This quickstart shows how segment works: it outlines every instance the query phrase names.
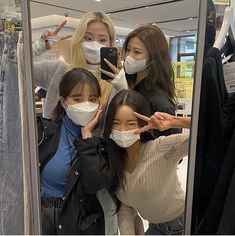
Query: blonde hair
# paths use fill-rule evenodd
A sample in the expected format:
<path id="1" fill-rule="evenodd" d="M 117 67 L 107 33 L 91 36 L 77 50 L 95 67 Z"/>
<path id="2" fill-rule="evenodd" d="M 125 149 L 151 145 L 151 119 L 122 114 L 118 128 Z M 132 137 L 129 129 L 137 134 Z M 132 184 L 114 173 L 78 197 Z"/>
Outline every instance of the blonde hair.
<path id="1" fill-rule="evenodd" d="M 86 61 L 84 52 L 81 45 L 88 26 L 91 22 L 99 22 L 103 23 L 107 26 L 110 38 L 110 41 L 111 45 L 109 46 L 115 46 L 115 38 L 116 40 L 114 26 L 109 16 L 102 12 L 89 11 L 80 20 L 76 30 L 73 36 L 72 42 L 71 45 L 71 68 L 78 67 L 82 68 L 86 67 L 87 63 Z"/>

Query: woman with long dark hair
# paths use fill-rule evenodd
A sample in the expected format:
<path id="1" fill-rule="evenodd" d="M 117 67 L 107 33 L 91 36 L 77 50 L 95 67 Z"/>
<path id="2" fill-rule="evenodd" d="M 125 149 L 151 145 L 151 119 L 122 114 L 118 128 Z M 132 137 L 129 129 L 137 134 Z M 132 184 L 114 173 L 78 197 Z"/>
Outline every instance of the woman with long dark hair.
<path id="1" fill-rule="evenodd" d="M 151 113 L 158 112 L 165 112 L 172 115 L 175 115 L 176 107 L 176 100 L 174 80 L 174 72 L 170 58 L 168 44 L 166 38 L 161 30 L 156 25 L 146 24 L 148 25 L 143 25 L 137 28 L 127 35 L 123 46 L 124 64 L 123 66 L 126 74 L 126 79 L 130 89 L 132 89 L 138 92 L 146 98 L 150 106 Z M 181 129 L 169 129 L 164 131 L 154 130 L 155 137 L 162 135 L 168 135 L 181 132 Z"/>
<path id="2" fill-rule="evenodd" d="M 155 139 L 148 130 L 157 128 L 161 130 L 178 127 L 183 128 L 189 128 L 190 123 L 190 119 L 170 115 L 166 113 L 155 113 L 152 117 L 150 110 L 149 105 L 145 98 L 133 90 L 123 90 L 114 97 L 109 106 L 107 113 L 104 130 L 104 137 L 112 171 L 114 177 L 116 194 L 121 203 L 121 205 L 118 215 L 119 228 L 121 234 L 136 234 L 135 218 L 138 212 L 145 219 L 149 221 L 150 225 L 146 234 L 182 234 L 184 222 L 184 199 L 185 195 L 180 185 L 177 174 L 177 169 L 178 161 L 188 154 L 189 135 L 183 133 L 160 137 Z M 87 145 L 82 151 L 82 155 L 86 155 L 90 153 L 97 155 L 97 142 L 93 141 L 96 145 Z M 84 146 L 88 140 L 82 140 Z"/>

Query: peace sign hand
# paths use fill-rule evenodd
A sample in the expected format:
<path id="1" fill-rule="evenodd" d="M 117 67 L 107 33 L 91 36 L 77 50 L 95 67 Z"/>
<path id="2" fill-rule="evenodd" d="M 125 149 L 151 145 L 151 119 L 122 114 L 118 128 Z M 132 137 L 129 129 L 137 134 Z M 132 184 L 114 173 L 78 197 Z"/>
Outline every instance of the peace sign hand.
<path id="1" fill-rule="evenodd" d="M 70 34 L 62 36 L 58 36 L 58 34 L 63 27 L 64 27 L 67 22 L 67 20 L 66 20 L 62 22 L 56 29 L 52 31 L 50 30 L 46 30 L 42 32 L 42 36 L 41 36 L 44 40 L 45 38 L 45 46 L 47 50 L 51 49 L 52 48 L 51 44 L 58 42 L 60 40 L 64 40 L 69 38 L 72 37 L 72 34 Z"/>
<path id="2" fill-rule="evenodd" d="M 171 128 L 174 121 L 174 116 L 171 115 L 166 113 L 160 112 L 155 112 L 151 117 L 147 117 L 136 112 L 132 113 L 138 118 L 147 122 L 147 125 L 143 127 L 138 129 L 135 133 L 139 134 L 146 131 L 150 129 L 157 129 L 161 131 Z"/>

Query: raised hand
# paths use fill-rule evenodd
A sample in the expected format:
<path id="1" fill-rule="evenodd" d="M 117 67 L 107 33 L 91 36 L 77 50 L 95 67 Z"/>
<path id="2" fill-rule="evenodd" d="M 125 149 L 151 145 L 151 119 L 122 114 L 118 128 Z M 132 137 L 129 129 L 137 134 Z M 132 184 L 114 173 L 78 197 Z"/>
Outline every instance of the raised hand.
<path id="1" fill-rule="evenodd" d="M 147 122 L 147 125 L 138 129 L 135 133 L 137 133 L 139 134 L 146 131 L 150 129 L 157 129 L 161 131 L 168 129 L 173 127 L 174 121 L 175 116 L 173 116 L 169 114 L 161 112 L 155 112 L 151 117 L 147 117 L 136 112 L 132 113 L 138 118 Z"/>
<path id="2" fill-rule="evenodd" d="M 103 110 L 101 109 L 103 108 L 102 105 L 100 105 L 94 118 L 88 123 L 83 127 L 81 128 L 82 136 L 83 139 L 90 138 L 91 136 L 92 131 L 97 124 L 98 124 L 99 118 L 100 115 Z"/>
<path id="3" fill-rule="evenodd" d="M 113 79 L 117 76 L 121 69 L 122 68 L 121 61 L 120 53 L 118 53 L 118 56 L 117 67 L 115 66 L 110 62 L 106 59 L 104 59 L 105 63 L 110 67 L 113 72 L 114 73 L 101 69 L 100 68 L 101 73 L 102 73 L 108 76 L 109 77 L 111 78 L 109 79 Z"/>
<path id="4" fill-rule="evenodd" d="M 41 36 L 44 40 L 45 38 L 45 45 L 46 49 L 50 50 L 52 46 L 51 45 L 53 41 L 56 42 L 54 41 L 64 40 L 69 38 L 72 37 L 72 34 L 65 35 L 63 36 L 59 36 L 58 34 L 63 27 L 64 27 L 67 22 L 67 20 L 63 21 L 55 30 L 47 30 L 43 31 L 42 36 Z"/>

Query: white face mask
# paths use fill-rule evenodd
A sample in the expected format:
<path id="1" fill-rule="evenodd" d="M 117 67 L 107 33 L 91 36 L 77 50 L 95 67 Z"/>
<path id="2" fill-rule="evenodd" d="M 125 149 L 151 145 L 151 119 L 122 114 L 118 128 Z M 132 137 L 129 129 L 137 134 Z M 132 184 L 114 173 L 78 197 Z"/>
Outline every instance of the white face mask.
<path id="1" fill-rule="evenodd" d="M 87 102 L 78 103 L 71 105 L 67 105 L 66 112 L 69 117 L 75 124 L 83 126 L 85 125 L 92 120 L 95 116 L 98 109 L 99 104 L 91 102 L 85 101 Z"/>
<path id="2" fill-rule="evenodd" d="M 147 62 L 148 59 L 138 60 L 136 60 L 130 56 L 127 56 L 125 59 L 124 63 L 124 67 L 126 72 L 131 75 L 144 70 L 144 69 L 148 67 Z"/>
<path id="3" fill-rule="evenodd" d="M 118 146 L 125 148 L 129 147 L 137 141 L 140 140 L 140 136 L 139 134 L 135 134 L 133 133 L 137 130 L 136 129 L 132 130 L 122 131 L 115 130 L 113 129 L 109 136 Z"/>
<path id="4" fill-rule="evenodd" d="M 83 43 L 82 41 L 82 46 L 86 56 L 86 60 L 91 64 L 99 64 L 100 62 L 100 49 L 101 47 L 105 47 L 106 46 L 95 41 L 87 41 L 89 42 L 84 41 Z"/>

